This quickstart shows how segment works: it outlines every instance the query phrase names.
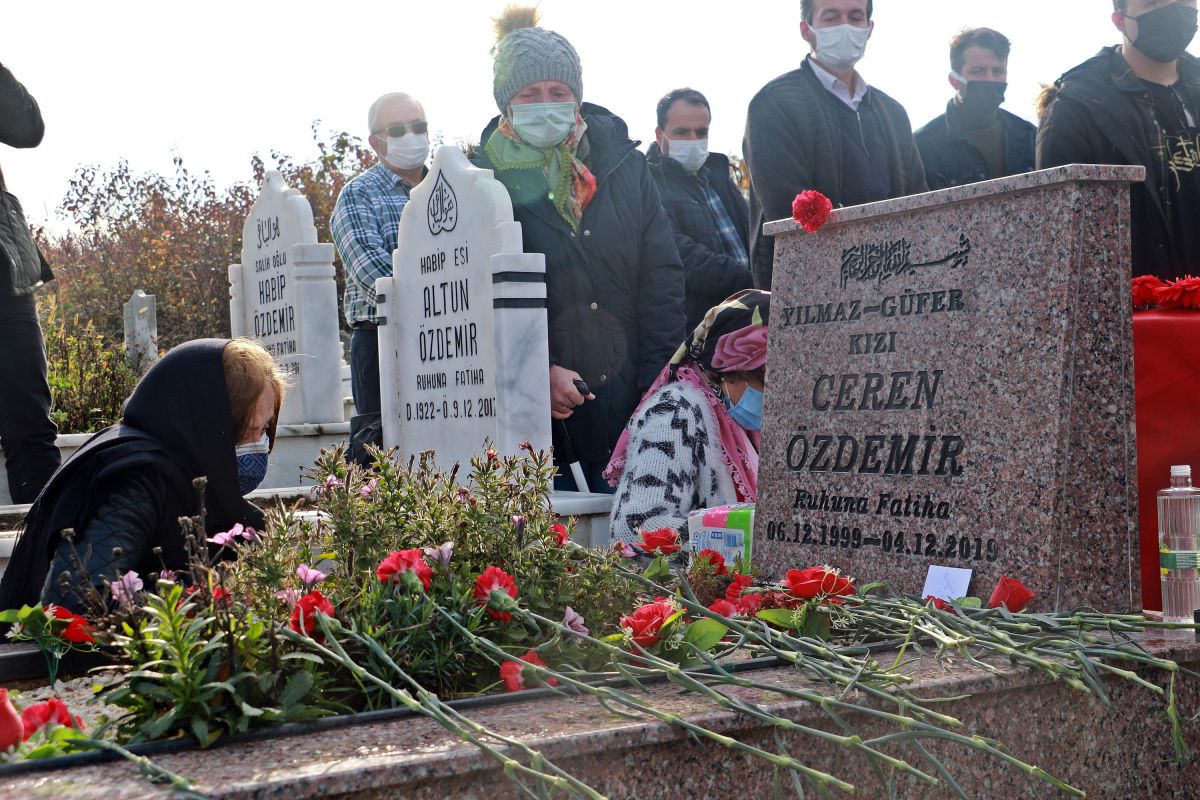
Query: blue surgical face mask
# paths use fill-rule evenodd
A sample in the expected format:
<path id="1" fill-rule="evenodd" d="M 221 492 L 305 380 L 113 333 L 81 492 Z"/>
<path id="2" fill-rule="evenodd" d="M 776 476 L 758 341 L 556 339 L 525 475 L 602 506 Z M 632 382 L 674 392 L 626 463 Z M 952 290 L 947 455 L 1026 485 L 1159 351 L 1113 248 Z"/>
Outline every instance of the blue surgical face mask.
<path id="1" fill-rule="evenodd" d="M 529 145 L 539 148 L 553 147 L 563 142 L 576 122 L 576 104 L 572 101 L 545 103 L 532 103 L 512 105 L 510 109 L 512 125 L 517 134 Z"/>
<path id="2" fill-rule="evenodd" d="M 723 396 L 723 400 L 733 420 L 745 430 L 757 432 L 761 430 L 762 424 L 763 393 L 752 386 L 747 385 L 739 401 L 734 405 L 728 396 Z"/>
<path id="3" fill-rule="evenodd" d="M 235 455 L 240 492 L 244 495 L 256 489 L 265 477 L 267 470 L 270 445 L 268 434 L 264 434 L 260 440 L 252 443 L 237 445 L 235 449 Z"/>

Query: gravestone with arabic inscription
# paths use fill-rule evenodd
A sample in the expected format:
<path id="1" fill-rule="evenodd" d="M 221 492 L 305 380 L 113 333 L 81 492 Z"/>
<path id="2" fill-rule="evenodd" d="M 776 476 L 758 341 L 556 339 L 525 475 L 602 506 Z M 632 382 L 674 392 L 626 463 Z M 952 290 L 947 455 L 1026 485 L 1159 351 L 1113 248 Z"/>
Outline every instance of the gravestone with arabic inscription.
<path id="1" fill-rule="evenodd" d="M 489 443 L 503 454 L 517 454 L 525 441 L 541 451 L 550 448 L 547 322 L 544 255 L 523 253 L 520 224 L 513 220 L 510 196 L 489 170 L 475 168 L 456 147 L 439 148 L 427 177 L 414 188 L 402 214 L 393 261 L 393 276 L 377 280 L 381 391 L 384 442 L 387 447 L 399 447 L 402 460 L 431 449 L 444 469 L 456 462 L 464 466 Z"/>
<path id="2" fill-rule="evenodd" d="M 340 373 L 342 361 L 332 243 L 318 243 L 310 204 L 300 191 L 286 186 L 279 171 L 267 171 L 260 193 L 244 223 L 241 262 L 229 267 L 231 326 L 233 336 L 255 337 L 272 354 L 290 382 L 278 420 L 280 424 L 344 422 L 344 412 Z"/>
<path id="3" fill-rule="evenodd" d="M 1142 179 L 1141 168 L 1077 165 L 835 211 L 818 234 L 808 235 L 790 220 L 766 225 L 776 242 L 767 385 L 754 545 L 755 566 L 776 577 L 795 567 L 830 563 L 864 582 L 884 580 L 903 593 L 920 593 L 929 565 L 972 568 L 972 594 L 986 598 L 1001 575 L 1018 578 L 1037 593 L 1040 610 L 1090 605 L 1108 611 L 1139 610 L 1129 251 L 1129 183 Z"/>

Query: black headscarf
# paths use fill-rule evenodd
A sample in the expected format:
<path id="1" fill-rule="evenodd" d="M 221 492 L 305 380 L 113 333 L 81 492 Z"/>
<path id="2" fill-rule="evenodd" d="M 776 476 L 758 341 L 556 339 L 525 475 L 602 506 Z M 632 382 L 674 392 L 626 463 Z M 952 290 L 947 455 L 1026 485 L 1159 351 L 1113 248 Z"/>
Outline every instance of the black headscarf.
<path id="1" fill-rule="evenodd" d="M 239 490 L 235 457 L 236 425 L 231 412 L 222 359 L 226 339 L 200 339 L 176 346 L 146 373 L 126 403 L 121 423 L 95 434 L 57 470 L 40 493 L 25 520 L 24 529 L 0 584 L 0 610 L 37 602 L 62 529 L 82 530 L 105 495 L 97 489 L 130 469 L 151 468 L 161 476 L 167 489 L 163 515 L 154 534 L 154 546 L 163 548 L 163 561 L 170 567 L 179 567 L 185 552 L 178 517 L 199 514 L 200 503 L 191 481 L 200 476 L 208 478 L 204 502 L 207 531 L 225 530 L 238 522 L 261 529 L 265 520 L 261 511 L 243 498 Z"/>

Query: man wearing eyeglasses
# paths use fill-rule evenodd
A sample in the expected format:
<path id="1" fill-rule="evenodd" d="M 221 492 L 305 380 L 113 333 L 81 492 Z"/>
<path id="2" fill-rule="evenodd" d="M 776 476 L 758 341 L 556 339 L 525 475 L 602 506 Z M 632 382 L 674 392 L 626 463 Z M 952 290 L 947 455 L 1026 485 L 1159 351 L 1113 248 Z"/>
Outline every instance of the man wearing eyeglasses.
<path id="1" fill-rule="evenodd" d="M 351 385 L 358 419 L 352 421 L 352 429 L 365 424 L 364 417 L 381 413 L 376 317 L 375 280 L 392 275 L 392 254 L 396 247 L 399 221 L 412 189 L 428 173 L 425 164 L 429 150 L 428 125 L 421 104 L 405 93 L 389 93 L 378 98 L 369 109 L 369 142 L 381 161 L 347 183 L 339 195 L 330 224 L 334 241 L 345 268 L 344 315 L 353 329 L 351 344 Z"/>

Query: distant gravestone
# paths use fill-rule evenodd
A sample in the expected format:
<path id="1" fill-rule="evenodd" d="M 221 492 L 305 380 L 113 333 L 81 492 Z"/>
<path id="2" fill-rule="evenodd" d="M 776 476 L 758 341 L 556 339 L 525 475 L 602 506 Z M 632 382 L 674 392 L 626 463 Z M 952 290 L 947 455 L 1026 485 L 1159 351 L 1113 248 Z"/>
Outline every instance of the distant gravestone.
<path id="1" fill-rule="evenodd" d="M 754 549 L 755 564 L 771 575 L 811 564 L 832 564 L 865 582 L 883 580 L 902 592 L 919 593 L 930 564 L 974 569 L 973 594 L 987 596 L 1001 575 L 1018 578 L 1038 594 L 1040 609 L 1090 606 L 1109 611 L 1140 610 L 1136 563 L 1136 485 L 1132 372 L 1128 183 L 1143 179 L 1142 168 L 1077 165 L 837 211 L 817 235 L 806 234 L 789 220 L 765 226 L 776 239 L 767 390 Z"/>
<path id="2" fill-rule="evenodd" d="M 385 446 L 399 446 L 403 458 L 433 449 L 440 464 L 465 463 L 489 441 L 502 453 L 513 454 L 527 441 L 540 450 L 550 448 L 547 322 L 544 256 L 523 253 L 520 224 L 513 221 L 510 197 L 490 171 L 474 167 L 456 147 L 439 148 L 428 176 L 412 192 L 400 222 L 391 278 L 377 280 L 382 415 Z"/>
<path id="3" fill-rule="evenodd" d="M 124 345 L 127 365 L 137 375 L 143 375 L 158 359 L 158 338 L 156 318 L 156 299 L 154 295 L 147 295 L 142 289 L 137 289 L 123 306 L 124 324 Z"/>
<path id="4" fill-rule="evenodd" d="M 333 262 L 334 245 L 318 242 L 310 204 L 298 190 L 287 187 L 278 171 L 267 171 L 259 198 L 255 201 L 243 227 L 242 262 L 229 267 L 231 323 L 233 335 L 259 339 L 291 380 L 279 418 L 281 424 L 344 422 L 344 414 L 340 370 L 342 361 L 339 334 L 337 294 Z"/>

